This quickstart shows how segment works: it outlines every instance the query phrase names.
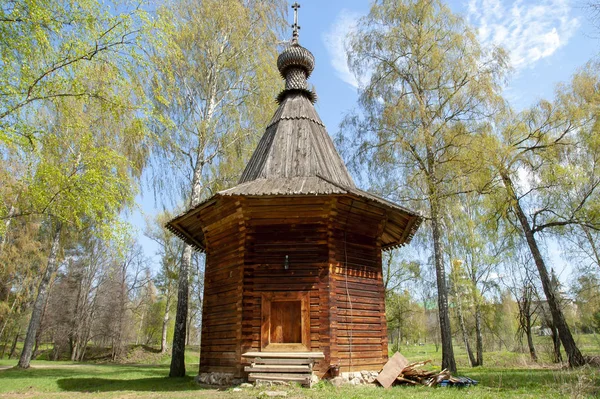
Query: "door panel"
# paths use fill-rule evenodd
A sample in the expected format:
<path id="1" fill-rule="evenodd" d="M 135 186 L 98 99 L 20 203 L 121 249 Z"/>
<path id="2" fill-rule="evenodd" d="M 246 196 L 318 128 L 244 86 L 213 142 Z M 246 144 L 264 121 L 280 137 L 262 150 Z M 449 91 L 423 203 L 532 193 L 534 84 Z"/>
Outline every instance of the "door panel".
<path id="1" fill-rule="evenodd" d="M 297 291 L 295 292 L 263 292 L 261 296 L 261 350 L 266 351 L 284 352 L 291 351 L 311 351 L 310 320 L 310 313 L 309 292 L 305 291 Z"/>
<path id="2" fill-rule="evenodd" d="M 271 323 L 270 340 L 271 343 L 302 343 L 301 330 L 301 301 L 273 301 L 271 304 L 271 316 L 270 325 Z"/>

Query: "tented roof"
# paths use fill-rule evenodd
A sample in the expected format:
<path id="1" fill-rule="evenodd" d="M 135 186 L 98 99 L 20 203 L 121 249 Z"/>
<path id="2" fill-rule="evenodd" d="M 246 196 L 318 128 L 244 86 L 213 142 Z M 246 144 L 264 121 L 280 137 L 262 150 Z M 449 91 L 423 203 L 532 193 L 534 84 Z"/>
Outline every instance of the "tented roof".
<path id="1" fill-rule="evenodd" d="M 314 66 L 314 58 L 310 52 L 295 42 L 279 56 L 278 66 L 286 81 L 286 88 L 278 96 L 279 106 L 242 174 L 237 186 L 219 192 L 209 199 L 178 216 L 167 224 L 167 228 L 191 245 L 200 250 L 205 248 L 204 226 L 200 216 L 202 210 L 209 206 L 218 206 L 220 197 L 282 197 L 315 195 L 320 196 L 350 196 L 382 215 L 385 227 L 381 233 L 381 244 L 384 249 L 394 248 L 410 241 L 422 220 L 420 215 L 401 206 L 370 193 L 357 189 L 354 183 L 313 105 L 317 95 L 307 89 L 306 80 Z"/>

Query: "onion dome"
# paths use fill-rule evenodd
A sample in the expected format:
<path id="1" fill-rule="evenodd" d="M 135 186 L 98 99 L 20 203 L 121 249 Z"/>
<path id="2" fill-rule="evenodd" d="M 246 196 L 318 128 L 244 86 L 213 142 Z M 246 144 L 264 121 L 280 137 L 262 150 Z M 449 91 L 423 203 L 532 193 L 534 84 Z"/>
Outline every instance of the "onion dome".
<path id="1" fill-rule="evenodd" d="M 278 95 L 277 100 L 280 104 L 288 93 L 303 93 L 313 104 L 316 100 L 316 93 L 308 89 L 307 79 L 314 69 L 315 63 L 315 59 L 312 53 L 298 43 L 298 29 L 300 28 L 297 23 L 297 9 L 299 6 L 295 3 L 295 22 L 292 26 L 294 29 L 291 44 L 284 49 L 277 59 L 277 66 L 281 75 L 285 80 L 285 89 Z"/>
<path id="2" fill-rule="evenodd" d="M 305 73 L 305 78 L 308 78 L 314 69 L 315 61 L 313 54 L 308 50 L 300 45 L 296 42 L 285 49 L 279 56 L 277 62 L 277 66 L 283 78 L 287 79 L 286 72 L 292 69 L 303 69 Z"/>

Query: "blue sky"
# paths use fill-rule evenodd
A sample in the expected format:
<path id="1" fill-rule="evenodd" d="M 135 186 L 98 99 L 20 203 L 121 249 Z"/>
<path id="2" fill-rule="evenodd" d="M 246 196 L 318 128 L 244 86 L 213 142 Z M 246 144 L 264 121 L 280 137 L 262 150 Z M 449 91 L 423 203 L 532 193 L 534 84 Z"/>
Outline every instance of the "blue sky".
<path id="1" fill-rule="evenodd" d="M 462 15 L 477 29 L 480 41 L 485 44 L 500 44 L 510 52 L 513 72 L 504 90 L 505 96 L 517 110 L 525 108 L 542 98 L 551 98 L 557 83 L 568 80 L 573 73 L 600 52 L 600 29 L 594 29 L 585 6 L 585 0 L 539 0 L 524 1 L 502 0 L 458 0 L 447 3 L 454 12 Z M 318 95 L 317 110 L 331 135 L 337 134 L 339 124 L 346 112 L 356 106 L 357 92 L 356 83 L 345 65 L 344 39 L 357 19 L 368 13 L 370 1 L 353 0 L 333 0 L 324 1 L 307 0 L 299 2 L 300 43 L 315 55 L 316 67 L 309 81 L 314 87 Z M 155 212 L 151 190 L 147 190 L 143 197 L 138 197 L 139 211 L 134 212 L 127 218 L 137 230 L 140 241 L 149 257 L 156 253 L 155 244 L 143 236 L 144 216 L 152 216 Z M 561 264 L 558 271 L 563 279 L 568 275 L 564 263 L 557 260 L 561 250 L 555 245 L 549 244 L 550 256 Z M 290 9 L 289 20 L 293 17 Z M 256 127 L 262 131 L 265 127 Z"/>

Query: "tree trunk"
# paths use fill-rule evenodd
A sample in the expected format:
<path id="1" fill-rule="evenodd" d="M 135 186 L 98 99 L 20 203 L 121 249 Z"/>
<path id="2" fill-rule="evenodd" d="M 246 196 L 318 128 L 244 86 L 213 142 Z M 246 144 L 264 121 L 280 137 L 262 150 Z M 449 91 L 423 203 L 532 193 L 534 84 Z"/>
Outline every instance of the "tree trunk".
<path id="1" fill-rule="evenodd" d="M 49 300 L 49 296 L 47 294 L 44 304 L 40 321 L 40 327 L 37 332 L 36 335 L 35 341 L 35 345 L 33 350 L 32 359 L 35 359 L 38 355 L 37 351 L 38 353 L 39 342 L 43 333 L 43 323 L 46 312 L 48 305 Z M 51 285 L 49 289 L 53 288 L 52 287 Z"/>
<path id="2" fill-rule="evenodd" d="M 189 313 L 189 317 L 187 322 L 186 345 L 190 345 L 191 327 L 192 329 L 194 317 L 195 313 L 193 312 L 191 313 Z M 188 299 L 189 300 L 192 298 Z"/>
<path id="3" fill-rule="evenodd" d="M 35 343 L 36 334 L 40 326 L 43 309 L 45 305 L 48 292 L 48 288 L 52 275 L 56 271 L 58 264 L 58 258 L 60 239 L 62 225 L 59 221 L 55 230 L 49 255 L 47 267 L 38 288 L 38 293 L 34 304 L 30 321 L 19 362 L 17 367 L 24 368 L 28 368 L 31 360 L 33 347 Z"/>
<path id="4" fill-rule="evenodd" d="M 143 307 L 143 308 L 138 329 L 138 332 L 136 338 L 136 345 L 138 345 L 140 341 L 141 334 L 146 311 L 146 306 Z"/>
<path id="5" fill-rule="evenodd" d="M 127 292 L 127 268 L 126 263 L 123 263 L 121 279 L 119 310 L 118 320 L 117 324 L 117 328 L 115 332 L 112 344 L 112 360 L 115 361 L 119 358 L 122 353 L 123 345 L 123 329 L 124 319 L 126 311 Z"/>
<path id="6" fill-rule="evenodd" d="M 524 233 L 533 258 L 535 262 L 552 317 L 553 323 L 557 330 L 558 334 L 567 354 L 568 362 L 570 367 L 577 367 L 585 364 L 585 360 L 577 346 L 565 319 L 552 284 L 544 261 L 538 247 L 536 239 L 525 214 L 521 207 L 519 200 L 511 180 L 507 172 L 503 171 L 501 176 L 510 197 L 512 207 L 516 213 Z"/>
<path id="7" fill-rule="evenodd" d="M 523 290 L 523 295 L 521 303 L 519 304 L 520 316 L 520 322 L 522 331 L 525 332 L 527 339 L 528 347 L 531 359 L 535 362 L 537 362 L 537 356 L 533 342 L 532 334 L 531 329 L 531 321 L 532 313 L 531 308 L 532 296 L 532 292 L 533 288 L 527 284 Z"/>
<path id="8" fill-rule="evenodd" d="M 41 329 L 39 329 L 37 334 L 36 335 L 35 343 L 34 348 L 32 354 L 32 360 L 34 360 L 37 358 L 38 354 L 39 345 L 41 334 Z"/>
<path id="9" fill-rule="evenodd" d="M 4 228 L 4 235 L 0 236 L 0 254 L 2 253 L 7 240 L 8 230 L 9 230 L 12 219 L 16 211 L 16 209 L 13 204 L 11 206 L 6 219 Z"/>
<path id="10" fill-rule="evenodd" d="M 82 291 L 83 285 L 83 278 L 82 276 L 76 281 L 77 285 L 77 291 L 75 297 L 75 306 L 73 314 L 73 319 L 71 325 L 71 335 L 72 339 L 71 352 L 71 361 L 76 361 L 79 354 L 81 322 L 80 312 L 83 305 Z"/>
<path id="11" fill-rule="evenodd" d="M 185 348 L 187 316 L 188 308 L 188 275 L 191 263 L 192 249 L 191 245 L 186 245 L 184 250 L 180 267 L 178 284 L 177 309 L 172 347 L 172 356 L 169 377 L 185 377 Z"/>
<path id="12" fill-rule="evenodd" d="M 18 329 L 13 341 L 10 352 L 8 358 L 8 359 L 12 359 L 15 354 L 16 348 L 20 334 L 20 329 Z"/>
<path id="13" fill-rule="evenodd" d="M 553 345 L 553 362 L 556 363 L 562 363 L 563 361 L 560 345 L 561 345 L 560 335 L 558 330 L 555 325 L 551 325 L 551 330 Z"/>
<path id="14" fill-rule="evenodd" d="M 189 290 L 189 273 L 192 263 L 192 247 L 186 244 L 183 252 L 178 281 L 177 306 L 172 347 L 172 354 L 169 377 L 185 377 L 185 347 L 187 327 L 188 304 Z M 203 165 L 202 161 L 196 163 L 193 175 L 190 199 L 190 208 L 200 203 L 201 186 Z M 211 99 L 211 106 L 209 106 L 207 121 L 212 117 L 213 99 Z M 201 146 L 198 150 L 198 154 L 203 154 Z"/>
<path id="15" fill-rule="evenodd" d="M 535 362 L 539 361 L 538 360 L 536 351 L 534 346 L 531 328 L 531 317 L 528 317 L 526 323 L 526 332 L 529 351 L 531 359 Z"/>
<path id="16" fill-rule="evenodd" d="M 479 298 L 477 298 L 475 306 L 475 318 L 476 340 L 476 348 L 477 366 L 483 366 L 483 341 L 481 323 L 481 308 L 479 302 Z"/>
<path id="17" fill-rule="evenodd" d="M 3 336 L 5 329 L 9 322 L 12 318 L 10 316 L 14 311 L 19 301 L 17 296 L 14 300 L 12 305 L 8 313 L 8 317 L 6 317 L 6 319 L 1 329 L 0 330 L 0 338 Z"/>
<path id="18" fill-rule="evenodd" d="M 589 243 L 593 253 L 595 262 L 600 268 L 600 252 L 592 235 L 591 235 L 590 231 L 588 227 L 582 227 L 583 230 Z"/>
<path id="19" fill-rule="evenodd" d="M 82 350 L 79 358 L 78 361 L 83 362 L 85 360 L 85 356 L 87 348 L 87 341 Z"/>
<path id="20" fill-rule="evenodd" d="M 471 367 L 476 367 L 476 360 L 473 354 L 472 350 L 470 346 L 468 334 L 466 330 L 462 308 L 460 295 L 457 291 L 457 310 L 459 321 L 461 331 L 466 351 L 467 352 Z"/>
<path id="21" fill-rule="evenodd" d="M 3 359 L 6 351 L 7 343 L 5 340 L 2 347 L 2 351 L 0 353 L 0 360 Z"/>
<path id="22" fill-rule="evenodd" d="M 167 335 L 168 325 L 170 317 L 169 311 L 171 298 L 172 295 L 170 285 L 167 288 L 166 304 L 164 317 L 163 318 L 162 332 L 161 347 L 161 353 L 165 353 L 167 350 Z"/>
<path id="23" fill-rule="evenodd" d="M 438 303 L 442 350 L 442 369 L 447 369 L 452 373 L 456 372 L 456 367 L 453 349 L 451 329 L 448 304 L 448 297 L 446 281 L 446 273 L 441 258 L 442 254 L 441 245 L 441 236 L 439 228 L 439 223 L 436 210 L 436 216 L 432 218 L 432 224 L 434 247 L 434 252 L 438 293 Z"/>
<path id="24" fill-rule="evenodd" d="M 70 360 L 72 361 L 74 360 L 75 348 L 74 339 L 70 336 L 68 342 L 69 342 L 69 346 Z"/>
<path id="25" fill-rule="evenodd" d="M 85 324 L 85 328 L 83 334 L 82 343 L 79 356 L 77 361 L 84 361 L 88 345 L 90 339 L 91 329 L 92 328 L 91 324 L 95 317 L 96 309 L 95 311 L 95 306 L 97 298 L 97 291 L 96 291 L 91 302 L 89 309 L 92 309 L 86 313 Z"/>
<path id="26" fill-rule="evenodd" d="M 456 373 L 456 365 L 453 350 L 451 327 L 449 315 L 448 298 L 448 290 L 446 280 L 446 274 L 442 259 L 442 252 L 441 233 L 439 224 L 440 220 L 440 205 L 435 182 L 429 181 L 429 197 L 431 216 L 433 245 L 434 247 L 434 260 L 436 272 L 438 300 L 439 318 L 441 335 L 442 353 L 442 369 L 447 369 L 452 373 Z M 430 173 L 434 174 L 433 159 L 429 158 Z M 428 178 L 433 179 L 432 175 Z"/>
<path id="27" fill-rule="evenodd" d="M 400 350 L 402 343 L 402 339 L 403 339 L 402 335 L 401 326 L 399 325 L 397 329 L 398 337 L 397 344 L 398 350 Z"/>

